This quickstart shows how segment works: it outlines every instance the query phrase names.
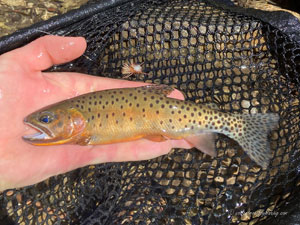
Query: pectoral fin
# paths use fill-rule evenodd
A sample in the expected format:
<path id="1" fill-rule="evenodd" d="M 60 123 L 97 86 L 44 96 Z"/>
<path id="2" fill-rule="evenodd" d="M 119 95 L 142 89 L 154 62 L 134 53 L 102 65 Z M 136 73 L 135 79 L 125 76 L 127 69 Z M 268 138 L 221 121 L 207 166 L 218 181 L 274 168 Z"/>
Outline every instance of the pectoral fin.
<path id="1" fill-rule="evenodd" d="M 215 143 L 215 134 L 213 133 L 203 133 L 183 138 L 193 146 L 199 150 L 209 155 L 214 157 L 216 156 Z"/>
<path id="2" fill-rule="evenodd" d="M 168 139 L 161 135 L 150 135 L 143 138 L 156 142 L 160 142 L 165 141 Z"/>

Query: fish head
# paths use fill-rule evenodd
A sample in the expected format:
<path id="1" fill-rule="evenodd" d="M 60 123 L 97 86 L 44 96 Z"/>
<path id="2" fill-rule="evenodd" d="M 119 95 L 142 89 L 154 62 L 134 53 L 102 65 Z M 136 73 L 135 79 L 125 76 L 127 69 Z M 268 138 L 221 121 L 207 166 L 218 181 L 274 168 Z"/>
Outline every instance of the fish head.
<path id="1" fill-rule="evenodd" d="M 24 123 L 28 125 L 34 129 L 39 132 L 29 135 L 23 136 L 23 139 L 31 144 L 36 145 L 56 145 L 61 144 L 70 143 L 74 142 L 83 131 L 86 124 L 86 120 L 80 112 L 73 108 L 64 108 L 57 106 L 47 107 L 37 111 L 29 115 L 24 119 Z"/>

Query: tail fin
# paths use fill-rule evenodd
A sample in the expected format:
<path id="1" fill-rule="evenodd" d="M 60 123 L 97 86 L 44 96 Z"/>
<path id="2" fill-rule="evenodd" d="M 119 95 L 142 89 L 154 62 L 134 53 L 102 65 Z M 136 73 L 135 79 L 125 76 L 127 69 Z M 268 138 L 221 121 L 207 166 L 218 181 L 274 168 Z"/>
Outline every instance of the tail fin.
<path id="1" fill-rule="evenodd" d="M 242 134 L 243 135 L 239 136 L 240 132 L 235 133 L 230 135 L 233 135 L 233 139 L 235 139 L 249 156 L 253 160 L 259 165 L 265 168 L 269 165 L 270 160 L 271 156 L 269 143 L 267 139 L 268 135 L 271 130 L 275 128 L 278 123 L 279 118 L 278 114 L 270 113 L 263 114 L 259 113 L 257 114 L 244 114 L 240 115 L 243 122 L 243 129 Z"/>

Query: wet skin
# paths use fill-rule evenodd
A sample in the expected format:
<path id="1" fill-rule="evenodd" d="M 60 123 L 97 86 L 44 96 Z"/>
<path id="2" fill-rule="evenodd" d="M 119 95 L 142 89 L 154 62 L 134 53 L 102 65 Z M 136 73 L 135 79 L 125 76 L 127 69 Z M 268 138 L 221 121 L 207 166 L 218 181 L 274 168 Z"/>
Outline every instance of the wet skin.
<path id="1" fill-rule="evenodd" d="M 96 77 L 75 73 L 48 73 L 40 72 L 53 65 L 70 61 L 80 56 L 86 48 L 86 41 L 82 38 L 77 38 L 50 36 L 45 36 L 23 47 L 7 53 L 0 56 L 0 129 L 0 190 L 28 185 L 36 183 L 54 175 L 59 174 L 87 165 L 99 163 L 141 160 L 153 158 L 168 153 L 174 147 L 191 148 L 190 144 L 182 140 L 170 140 L 163 142 L 155 142 L 143 139 L 130 142 L 98 146 L 77 146 L 71 145 L 49 146 L 33 146 L 23 141 L 21 136 L 35 132 L 23 123 L 24 117 L 34 111 L 55 102 L 89 92 L 110 88 L 131 87 L 145 84 L 133 82 Z M 176 98 L 183 99 L 182 93 L 175 90 L 169 96 Z"/>

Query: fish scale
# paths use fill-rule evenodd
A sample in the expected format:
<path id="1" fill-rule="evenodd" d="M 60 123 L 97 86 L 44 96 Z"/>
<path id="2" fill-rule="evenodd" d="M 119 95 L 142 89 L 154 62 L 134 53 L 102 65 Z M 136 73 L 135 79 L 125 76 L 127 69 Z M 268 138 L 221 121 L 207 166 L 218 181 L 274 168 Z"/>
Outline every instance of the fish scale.
<path id="1" fill-rule="evenodd" d="M 44 134 L 27 137 L 23 138 L 32 144 L 41 145 L 61 144 L 70 143 L 84 145 L 98 145 L 129 141 L 145 138 L 154 141 L 163 141 L 169 139 L 183 139 L 190 143 L 198 149 L 210 155 L 215 156 L 215 133 L 221 133 L 237 141 L 253 160 L 264 168 L 268 165 L 270 158 L 270 150 L 267 135 L 277 124 L 279 118 L 277 114 L 270 113 L 244 114 L 234 114 L 222 112 L 213 104 L 196 104 L 192 102 L 167 97 L 174 89 L 166 85 L 151 85 L 142 87 L 105 90 L 86 94 L 54 104 L 31 114 L 24 121 Z M 50 123 L 44 123 L 45 117 L 49 118 Z"/>

